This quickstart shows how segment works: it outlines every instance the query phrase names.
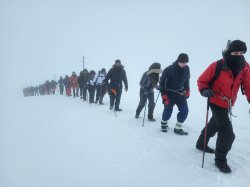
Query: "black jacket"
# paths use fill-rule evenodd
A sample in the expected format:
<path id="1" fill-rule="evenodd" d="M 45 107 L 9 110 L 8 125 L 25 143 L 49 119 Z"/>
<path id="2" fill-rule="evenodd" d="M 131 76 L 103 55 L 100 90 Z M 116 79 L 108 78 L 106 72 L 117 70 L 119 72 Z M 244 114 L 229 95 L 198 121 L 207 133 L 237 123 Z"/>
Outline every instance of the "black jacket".
<path id="1" fill-rule="evenodd" d="M 181 68 L 178 64 L 178 62 L 174 62 L 173 64 L 164 69 L 164 70 L 160 79 L 160 90 L 162 95 L 166 94 L 170 91 L 168 90 L 173 90 L 170 92 L 177 91 L 175 92 L 189 91 L 190 87 L 189 88 L 190 71 L 188 66 L 186 66 L 183 68 Z"/>
<path id="2" fill-rule="evenodd" d="M 109 88 L 112 89 L 117 89 L 121 90 L 122 88 L 122 82 L 124 83 L 126 91 L 128 88 L 128 84 L 127 80 L 126 71 L 124 69 L 123 65 L 119 64 L 114 64 L 112 68 L 108 71 L 107 75 L 104 81 L 106 83 L 110 80 Z"/>

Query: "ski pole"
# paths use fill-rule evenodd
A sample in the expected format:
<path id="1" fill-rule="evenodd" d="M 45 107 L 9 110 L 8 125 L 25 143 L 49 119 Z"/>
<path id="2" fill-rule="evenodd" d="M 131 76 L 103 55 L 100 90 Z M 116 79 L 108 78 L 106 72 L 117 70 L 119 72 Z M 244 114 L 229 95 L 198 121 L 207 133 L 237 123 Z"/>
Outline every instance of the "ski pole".
<path id="1" fill-rule="evenodd" d="M 145 116 L 147 103 L 147 96 L 146 98 L 144 112 L 143 122 L 142 126 L 144 126 Z"/>
<path id="2" fill-rule="evenodd" d="M 208 122 L 209 108 L 210 98 L 208 97 L 207 101 L 207 105 L 206 120 L 205 126 L 204 139 L 203 151 L 202 164 L 202 169 L 204 165 L 205 150 L 206 146 L 207 127 Z"/>
<path id="3" fill-rule="evenodd" d="M 155 103 L 155 106 L 157 102 L 160 94 L 160 90 L 159 92 Z"/>

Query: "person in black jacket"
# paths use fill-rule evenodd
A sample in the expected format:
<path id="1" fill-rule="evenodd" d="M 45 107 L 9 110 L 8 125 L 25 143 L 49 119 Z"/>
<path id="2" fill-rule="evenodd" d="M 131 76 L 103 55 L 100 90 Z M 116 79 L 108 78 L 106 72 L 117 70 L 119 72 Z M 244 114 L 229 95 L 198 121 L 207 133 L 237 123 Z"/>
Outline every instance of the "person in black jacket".
<path id="1" fill-rule="evenodd" d="M 91 103 L 89 104 L 94 103 L 95 87 L 94 80 L 94 76 L 95 78 L 96 72 L 93 70 L 92 69 L 89 73 L 89 78 L 87 83 L 88 85 L 89 99 L 89 103 Z"/>
<path id="2" fill-rule="evenodd" d="M 147 72 L 143 73 L 142 77 L 140 81 L 140 101 L 138 106 L 136 110 L 136 113 L 135 118 L 139 118 L 140 113 L 146 104 L 147 98 L 149 102 L 148 105 L 148 120 L 151 121 L 155 121 L 155 119 L 153 117 L 153 113 L 155 105 L 154 100 L 154 88 L 158 88 L 157 82 L 158 84 L 159 80 L 159 75 L 162 71 L 161 69 L 161 65 L 158 63 L 153 63 L 149 68 L 149 69 Z"/>
<path id="3" fill-rule="evenodd" d="M 62 76 L 60 76 L 60 78 L 58 82 L 59 85 L 60 95 L 63 95 L 64 87 L 64 81 Z"/>
<path id="4" fill-rule="evenodd" d="M 190 72 L 189 68 L 187 64 L 189 60 L 188 55 L 184 53 L 181 53 L 173 64 L 164 69 L 163 73 L 160 80 L 160 89 L 164 106 L 164 110 L 162 116 L 161 126 L 162 132 L 167 132 L 168 125 L 168 121 L 171 117 L 174 105 L 177 105 L 179 111 L 177 115 L 177 122 L 175 127 L 174 132 L 181 135 L 185 135 L 189 134 L 182 129 L 182 123 L 187 119 L 189 108 L 188 110 L 187 98 L 189 97 L 190 93 L 189 81 L 190 77 Z"/>
<path id="5" fill-rule="evenodd" d="M 127 80 L 126 71 L 124 70 L 124 66 L 122 65 L 120 60 L 119 59 L 115 61 L 115 63 L 109 71 L 104 81 L 105 84 L 108 84 L 109 79 L 110 81 L 109 86 L 110 104 L 110 110 L 112 110 L 115 104 L 115 111 L 120 111 L 123 110 L 119 108 L 122 91 L 123 86 L 122 83 L 123 82 L 125 86 L 125 91 L 129 90 L 128 89 L 128 84 Z"/>
<path id="6" fill-rule="evenodd" d="M 79 85 L 80 91 L 80 95 L 82 100 L 83 99 L 85 101 L 86 101 L 87 87 L 87 83 L 89 78 L 89 74 L 87 70 L 88 69 L 83 69 L 83 71 L 81 71 L 79 76 L 77 80 Z"/>

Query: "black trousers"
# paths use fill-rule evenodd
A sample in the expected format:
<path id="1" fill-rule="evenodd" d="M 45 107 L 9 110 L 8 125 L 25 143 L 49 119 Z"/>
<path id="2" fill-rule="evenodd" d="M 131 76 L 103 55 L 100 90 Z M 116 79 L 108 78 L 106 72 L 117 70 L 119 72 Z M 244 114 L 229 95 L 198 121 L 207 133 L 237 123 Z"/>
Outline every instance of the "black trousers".
<path id="1" fill-rule="evenodd" d="M 216 147 L 215 152 L 215 160 L 222 161 L 226 161 L 226 158 L 227 154 L 231 149 L 233 142 L 235 138 L 235 133 L 234 135 L 232 124 L 229 118 L 228 111 L 228 109 L 225 109 L 217 106 L 213 104 L 210 104 L 210 105 L 212 112 L 212 116 L 207 126 L 207 137 L 206 146 L 208 143 L 210 138 L 214 136 L 217 133 Z M 197 144 L 204 144 L 204 139 L 205 127 L 201 132 L 201 134 L 197 142 Z"/>
<path id="2" fill-rule="evenodd" d="M 136 115 L 139 116 L 139 115 L 144 107 L 145 107 L 146 102 L 148 99 L 148 118 L 151 119 L 153 118 L 153 112 L 155 107 L 154 98 L 154 93 L 152 92 L 153 93 L 148 93 L 148 95 L 145 95 L 144 92 L 146 92 L 142 89 L 140 89 L 140 99 L 139 104 L 136 110 Z"/>
<path id="3" fill-rule="evenodd" d="M 96 104 L 99 100 L 99 103 L 102 103 L 103 99 L 104 96 L 106 92 L 106 88 L 105 85 L 96 85 Z"/>
<path id="4" fill-rule="evenodd" d="M 110 89 L 110 105 L 112 108 L 114 104 L 115 105 L 115 109 L 119 109 L 120 102 L 122 91 L 122 89 L 118 88 L 111 88 L 113 89 L 117 92 L 116 93 L 115 95 Z"/>
<path id="5" fill-rule="evenodd" d="M 88 85 L 89 99 L 89 103 L 94 103 L 95 87 L 94 85 Z"/>
<path id="6" fill-rule="evenodd" d="M 60 95 L 63 95 L 64 87 L 63 85 L 59 85 Z"/>

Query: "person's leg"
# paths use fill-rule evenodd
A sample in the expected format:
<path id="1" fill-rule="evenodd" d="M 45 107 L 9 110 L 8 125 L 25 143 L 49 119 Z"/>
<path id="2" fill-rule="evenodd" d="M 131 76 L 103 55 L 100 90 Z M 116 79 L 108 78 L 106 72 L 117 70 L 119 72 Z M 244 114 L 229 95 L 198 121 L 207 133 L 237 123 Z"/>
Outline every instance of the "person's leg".
<path id="1" fill-rule="evenodd" d="M 153 119 L 153 114 L 155 106 L 154 99 L 154 93 L 149 93 L 148 98 L 148 119 L 151 121 L 155 121 L 154 117 Z"/>
<path id="2" fill-rule="evenodd" d="M 139 92 L 140 96 L 140 100 L 138 106 L 136 110 L 136 114 L 135 117 L 138 118 L 141 112 L 145 105 L 147 97 L 145 95 L 143 90 L 141 88 L 140 90 L 140 94 Z"/>
<path id="3" fill-rule="evenodd" d="M 213 116 L 212 116 L 207 125 L 206 136 L 205 148 L 205 152 L 212 153 L 216 152 L 215 151 L 215 150 L 209 147 L 208 144 L 209 141 L 211 137 L 212 137 L 216 134 L 217 130 L 217 127 Z M 204 127 L 196 143 L 196 148 L 203 151 L 204 146 L 205 130 L 206 127 Z"/>
<path id="4" fill-rule="evenodd" d="M 216 110 L 212 109 L 213 114 L 216 124 L 218 131 L 216 144 L 215 157 L 215 163 L 217 167 L 218 167 L 220 171 L 226 173 L 230 173 L 231 171 L 230 167 L 227 164 L 227 159 L 226 157 L 228 153 L 231 149 L 233 142 L 235 138 L 235 134 L 234 134 L 232 125 L 228 115 L 228 109 L 224 109 Z"/>
<path id="5" fill-rule="evenodd" d="M 117 89 L 117 94 L 115 98 L 116 98 L 115 101 L 115 110 L 119 111 L 122 109 L 119 108 L 120 102 L 122 91 L 121 89 Z"/>

